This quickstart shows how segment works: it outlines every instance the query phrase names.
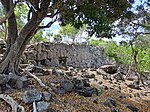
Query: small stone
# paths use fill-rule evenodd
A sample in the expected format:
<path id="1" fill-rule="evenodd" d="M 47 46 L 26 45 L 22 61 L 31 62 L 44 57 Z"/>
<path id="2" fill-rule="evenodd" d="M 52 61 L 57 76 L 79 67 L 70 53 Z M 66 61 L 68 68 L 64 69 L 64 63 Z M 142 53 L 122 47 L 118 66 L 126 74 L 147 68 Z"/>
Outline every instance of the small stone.
<path id="1" fill-rule="evenodd" d="M 111 112 L 119 112 L 119 110 L 114 108 L 114 109 L 111 110 Z"/>
<path id="2" fill-rule="evenodd" d="M 108 98 L 103 104 L 106 106 L 111 107 L 112 106 L 116 107 L 117 105 L 116 106 L 116 101 L 112 98 Z"/>
<path id="3" fill-rule="evenodd" d="M 101 84 L 104 82 L 100 81 L 97 83 L 101 85 Z"/>
<path id="4" fill-rule="evenodd" d="M 139 84 L 138 86 L 137 81 L 133 81 L 135 82 L 129 84 L 128 87 L 132 88 L 133 89 L 140 89 Z"/>
<path id="5" fill-rule="evenodd" d="M 91 87 L 90 83 L 88 79 L 82 79 L 82 81 L 84 85 L 84 87 Z"/>
<path id="6" fill-rule="evenodd" d="M 37 103 L 37 111 L 40 112 L 48 112 L 49 108 L 49 103 L 42 101 L 41 101 Z"/>
<path id="7" fill-rule="evenodd" d="M 20 77 L 19 79 L 17 79 L 16 83 L 16 87 L 19 89 L 26 87 L 28 84 L 28 80 L 26 76 L 24 76 Z"/>
<path id="8" fill-rule="evenodd" d="M 58 88 L 57 88 L 53 91 L 57 94 L 64 94 L 68 92 L 64 89 L 65 88 L 60 87 Z"/>
<path id="9" fill-rule="evenodd" d="M 47 92 L 43 92 L 42 94 L 42 98 L 46 101 L 49 101 L 52 97 L 52 95 L 51 94 Z"/>
<path id="10" fill-rule="evenodd" d="M 120 80 L 124 81 L 124 77 L 123 74 L 119 73 L 117 73 L 112 77 L 118 81 Z"/>
<path id="11" fill-rule="evenodd" d="M 26 90 L 23 96 L 23 101 L 26 103 L 33 103 L 35 101 L 40 101 L 42 97 L 42 94 L 36 90 L 28 90 L 27 92 Z"/>
<path id="12" fill-rule="evenodd" d="M 68 80 L 61 80 L 60 84 L 62 88 L 64 88 L 67 92 L 71 92 L 73 90 L 74 86 L 72 82 Z"/>
<path id="13" fill-rule="evenodd" d="M 126 98 L 126 96 L 120 95 L 119 98 L 121 99 Z"/>
<path id="14" fill-rule="evenodd" d="M 128 103 L 127 108 L 128 108 L 133 112 L 139 112 L 139 109 L 134 106 L 135 105 L 129 104 Z"/>
<path id="15" fill-rule="evenodd" d="M 95 88 L 87 87 L 83 88 L 85 89 L 78 89 L 76 90 L 77 94 L 78 94 L 85 97 L 92 97 L 94 95 L 98 95 L 98 90 L 96 90 Z"/>

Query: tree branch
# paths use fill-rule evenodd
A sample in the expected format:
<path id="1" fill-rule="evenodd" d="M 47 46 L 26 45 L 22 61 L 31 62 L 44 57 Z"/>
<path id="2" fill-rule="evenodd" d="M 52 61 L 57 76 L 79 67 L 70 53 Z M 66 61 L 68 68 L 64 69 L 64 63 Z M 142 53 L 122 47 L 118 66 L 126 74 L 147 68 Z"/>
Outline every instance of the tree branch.
<path id="1" fill-rule="evenodd" d="M 14 7 L 13 0 L 10 0 L 10 8 L 8 12 L 5 17 L 1 18 L 0 19 L 0 25 L 3 23 L 12 15 Z"/>

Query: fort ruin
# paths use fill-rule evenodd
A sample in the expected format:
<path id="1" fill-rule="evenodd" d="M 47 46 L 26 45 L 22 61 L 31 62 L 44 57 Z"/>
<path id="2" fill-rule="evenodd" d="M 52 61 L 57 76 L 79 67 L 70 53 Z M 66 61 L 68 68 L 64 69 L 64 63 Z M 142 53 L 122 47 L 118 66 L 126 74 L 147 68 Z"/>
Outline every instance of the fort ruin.
<path id="1" fill-rule="evenodd" d="M 50 43 L 46 42 L 48 43 L 39 43 L 31 45 L 28 46 L 23 55 L 22 60 L 21 62 L 27 64 L 25 63 L 29 63 L 29 62 L 35 65 L 41 66 L 46 66 L 48 67 L 53 66 L 57 67 L 64 66 L 68 66 L 85 68 L 89 67 L 96 68 L 104 64 L 105 64 L 105 59 L 106 61 L 104 54 L 104 48 L 102 47 L 97 46 L 81 45 L 77 45 L 71 44 L 69 45 L 61 43 Z"/>

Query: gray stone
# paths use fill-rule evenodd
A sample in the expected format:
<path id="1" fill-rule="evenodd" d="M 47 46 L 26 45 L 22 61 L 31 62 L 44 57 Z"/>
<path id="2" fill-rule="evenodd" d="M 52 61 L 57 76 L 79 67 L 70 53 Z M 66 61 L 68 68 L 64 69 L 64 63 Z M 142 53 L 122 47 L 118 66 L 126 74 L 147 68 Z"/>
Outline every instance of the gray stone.
<path id="1" fill-rule="evenodd" d="M 24 76 L 20 77 L 19 79 L 17 79 L 16 83 L 16 87 L 19 89 L 21 89 L 27 86 L 28 84 L 28 80 L 26 76 Z"/>
<path id="2" fill-rule="evenodd" d="M 42 101 L 38 102 L 37 103 L 37 111 L 40 112 L 48 112 L 49 110 L 49 103 Z"/>
<path id="3" fill-rule="evenodd" d="M 119 110 L 114 108 L 110 111 L 113 112 L 119 112 Z"/>
<path id="4" fill-rule="evenodd" d="M 86 97 L 92 97 L 94 95 L 98 95 L 98 90 L 95 88 L 89 87 L 85 87 L 82 89 L 76 89 L 75 92 L 80 95 Z"/>
<path id="5" fill-rule="evenodd" d="M 47 60 L 44 65 L 46 66 L 49 65 L 49 60 L 50 62 L 50 66 L 61 66 L 62 64 L 62 62 L 65 63 L 66 66 L 79 67 L 95 67 L 97 68 L 106 63 L 106 61 L 104 55 L 104 48 L 97 46 L 99 47 L 84 45 L 70 45 L 58 43 L 57 44 L 47 43 L 37 43 L 39 44 L 31 45 L 27 48 L 25 52 L 27 52 L 26 55 L 31 55 L 26 58 L 26 59 L 30 60 L 33 59 L 36 61 L 42 61 Z M 60 59 L 63 59 L 61 62 Z M 25 62 L 24 60 L 23 62 Z M 29 52 L 31 53 L 28 53 Z"/>
<path id="6" fill-rule="evenodd" d="M 47 67 L 49 67 L 51 64 L 50 60 L 46 59 L 45 58 L 44 65 Z"/>
<path id="7" fill-rule="evenodd" d="M 129 108 L 132 112 L 140 112 L 138 108 L 137 109 L 134 105 L 130 104 L 126 104 L 128 105 L 125 107 Z"/>
<path id="8" fill-rule="evenodd" d="M 58 88 L 57 88 L 53 91 L 57 94 L 64 94 L 68 92 L 64 89 L 65 88 L 60 87 Z"/>
<path id="9" fill-rule="evenodd" d="M 40 101 L 42 97 L 42 94 L 36 90 L 28 90 L 27 92 L 26 90 L 23 96 L 23 101 L 26 103 L 33 103 L 35 101 Z"/>
<path id="10" fill-rule="evenodd" d="M 137 83 L 137 81 L 133 81 L 135 82 L 129 84 L 128 87 L 132 88 L 133 89 L 140 89 L 140 87 Z"/>
<path id="11" fill-rule="evenodd" d="M 71 92 L 72 91 L 74 87 L 73 83 L 69 80 L 61 80 L 60 84 L 63 89 L 64 87 L 64 90 L 68 91 L 66 92 Z"/>
<path id="12" fill-rule="evenodd" d="M 8 84 L 11 88 L 16 88 L 16 81 L 18 80 L 19 76 L 15 74 L 11 73 L 9 73 L 10 78 Z"/>
<path id="13" fill-rule="evenodd" d="M 117 72 L 117 68 L 116 65 L 104 65 L 99 68 L 103 69 L 106 73 L 113 74 Z"/>
<path id="14" fill-rule="evenodd" d="M 117 73 L 112 77 L 118 81 L 119 80 L 120 80 L 124 81 L 124 77 L 123 74 L 119 73 Z"/>
<path id="15" fill-rule="evenodd" d="M 10 79 L 9 75 L 1 74 L 0 75 L 0 85 L 3 85 L 7 83 Z"/>
<path id="16" fill-rule="evenodd" d="M 82 80 L 81 79 L 73 78 L 72 82 L 73 82 L 75 89 L 82 89 L 84 86 L 84 84 Z"/>
<path id="17" fill-rule="evenodd" d="M 47 92 L 43 92 L 42 94 L 42 98 L 46 101 L 49 101 L 52 97 L 52 95 L 51 94 Z"/>

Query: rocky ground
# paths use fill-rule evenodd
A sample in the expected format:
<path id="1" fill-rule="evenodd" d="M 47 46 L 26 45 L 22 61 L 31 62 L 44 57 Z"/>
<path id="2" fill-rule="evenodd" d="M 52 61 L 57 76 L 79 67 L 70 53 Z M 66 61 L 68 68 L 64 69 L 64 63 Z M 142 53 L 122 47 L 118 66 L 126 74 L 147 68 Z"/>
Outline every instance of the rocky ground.
<path id="1" fill-rule="evenodd" d="M 47 86 L 51 88 L 51 90 L 46 89 L 39 85 L 39 84 L 35 78 L 31 77 L 24 73 L 21 77 L 19 77 L 14 85 L 13 85 L 12 81 L 10 84 L 10 78 L 7 84 L 4 84 L 3 81 L 7 79 L 6 76 L 0 77 L 0 91 L 2 94 L 6 94 L 12 97 L 17 103 L 21 105 L 25 108 L 26 112 L 33 112 L 33 105 L 35 104 L 38 112 L 150 112 L 150 76 L 146 75 L 143 79 L 144 79 L 145 85 L 140 84 L 139 86 L 137 83 L 137 76 L 133 74 L 126 79 L 124 71 L 117 70 L 116 66 L 112 65 L 105 65 L 98 69 L 77 69 L 71 67 L 65 68 L 64 67 L 60 68 L 43 68 L 35 66 L 28 69 L 31 73 L 38 77 Z M 11 112 L 12 110 L 9 104 L 7 104 L 5 100 L 0 100 L 0 112 Z"/>

